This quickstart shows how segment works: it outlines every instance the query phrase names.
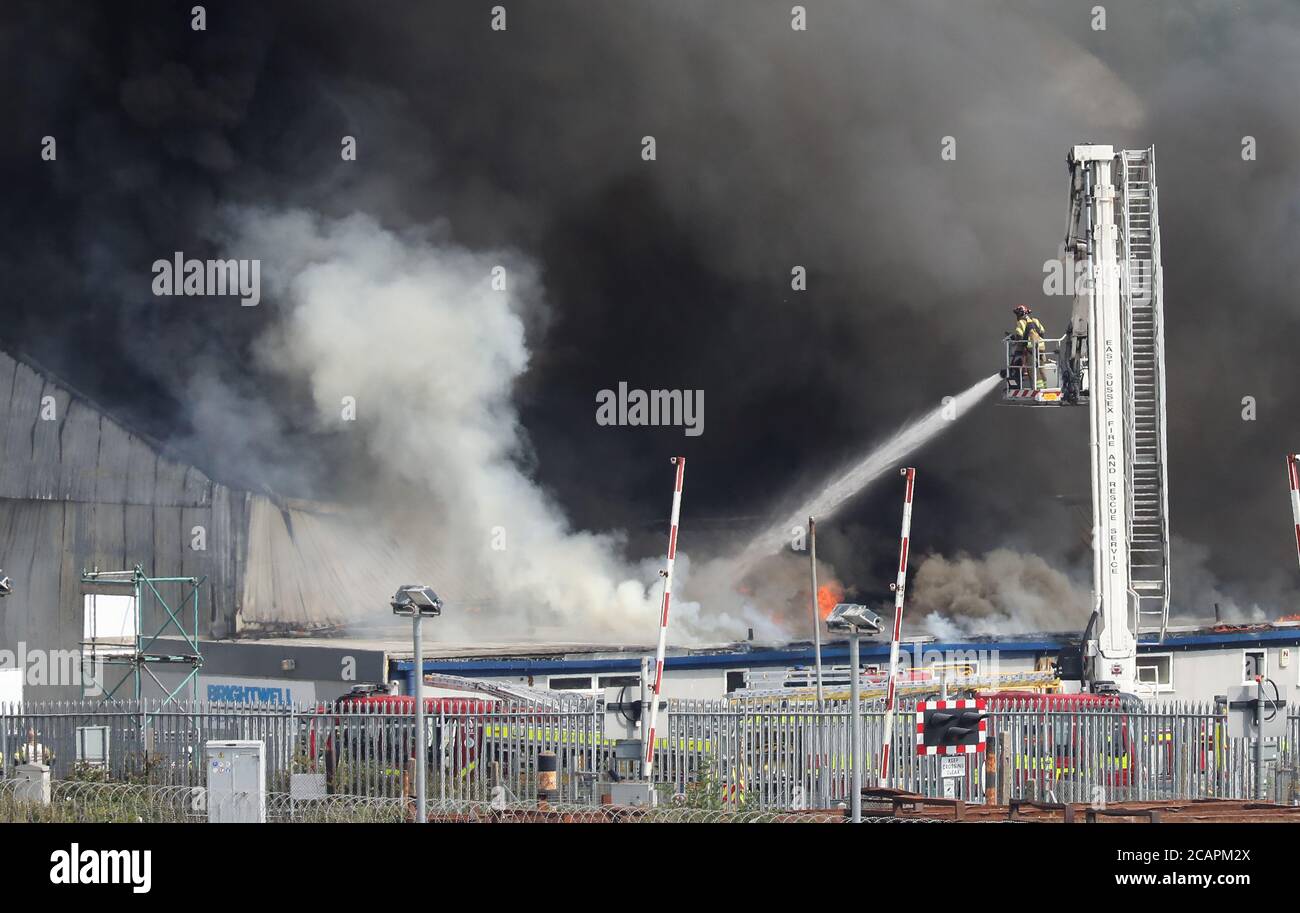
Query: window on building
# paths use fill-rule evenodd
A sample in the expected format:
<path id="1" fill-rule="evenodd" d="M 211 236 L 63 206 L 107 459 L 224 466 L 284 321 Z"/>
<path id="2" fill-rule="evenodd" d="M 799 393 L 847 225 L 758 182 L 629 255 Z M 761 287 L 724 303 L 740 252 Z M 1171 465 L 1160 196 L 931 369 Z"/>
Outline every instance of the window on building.
<path id="1" fill-rule="evenodd" d="M 1256 676 L 1267 677 L 1267 653 L 1264 649 L 1243 650 L 1243 684 L 1253 684 Z"/>
<path id="2" fill-rule="evenodd" d="M 569 677 L 550 677 L 548 680 L 548 687 L 552 690 L 592 690 L 592 676 L 571 676 Z"/>
<path id="3" fill-rule="evenodd" d="M 735 691 L 740 690 L 746 687 L 746 678 L 747 674 L 745 670 L 731 670 L 726 672 L 726 693 L 730 694 Z"/>
<path id="4" fill-rule="evenodd" d="M 26 670 L 21 668 L 13 668 L 11 669 L 0 669 L 0 706 L 10 703 L 20 703 L 23 699 L 24 674 Z"/>
<path id="5" fill-rule="evenodd" d="M 640 677 L 637 675 L 622 675 L 618 676 L 601 676 L 598 680 L 600 689 L 619 687 L 618 688 L 628 687 L 633 688 L 639 688 L 640 684 Z"/>
<path id="6" fill-rule="evenodd" d="M 90 644 L 124 645 L 133 643 L 137 633 L 135 596 L 131 595 L 101 594 L 84 594 L 83 599 L 83 641 Z"/>
<path id="7" fill-rule="evenodd" d="M 1136 662 L 1137 679 L 1139 683 L 1154 691 L 1173 691 L 1172 672 L 1172 654 L 1146 654 L 1138 656 Z"/>

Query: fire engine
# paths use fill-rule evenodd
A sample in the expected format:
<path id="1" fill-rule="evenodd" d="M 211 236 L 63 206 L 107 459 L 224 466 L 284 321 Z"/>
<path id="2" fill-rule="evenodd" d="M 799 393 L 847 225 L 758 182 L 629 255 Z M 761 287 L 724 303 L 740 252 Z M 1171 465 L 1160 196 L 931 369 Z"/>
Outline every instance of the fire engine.
<path id="1" fill-rule="evenodd" d="M 380 685 L 362 685 L 332 702 L 318 704 L 315 711 L 300 718 L 300 737 L 308 771 L 322 770 L 332 777 L 338 764 L 351 758 L 378 762 L 397 775 L 415 755 L 414 697 L 407 695 L 393 694 Z M 436 766 L 441 756 L 458 772 L 472 771 L 479 759 L 483 728 L 488 717 L 501 706 L 501 701 L 466 698 L 431 697 L 425 699 L 427 733 L 424 750 L 427 765 Z"/>
<path id="2" fill-rule="evenodd" d="M 1118 695 L 1082 693 L 1070 694 L 1005 691 L 979 695 L 995 722 L 999 712 L 1018 711 L 1017 723 L 1023 731 L 1012 741 L 1017 745 L 1012 760 L 1013 787 L 1023 790 L 1030 782 L 1043 794 L 1055 787 L 1057 781 L 1070 777 L 1081 768 L 1104 771 L 1105 785 L 1112 788 L 1128 787 L 1132 746 L 1126 717 L 1121 713 L 1127 701 Z M 1081 732 L 1081 717 L 1086 713 L 1093 714 L 1101 725 L 1094 726 L 1093 738 L 1085 738 Z"/>
<path id="3" fill-rule="evenodd" d="M 1158 793 L 1163 782 L 1172 781 L 1177 772 L 1173 751 L 1175 727 L 1179 727 L 1181 742 L 1192 746 L 1190 761 L 1203 776 L 1210 777 L 1222 766 L 1226 732 L 1220 722 L 1171 716 L 1166 720 L 1133 713 L 1144 706 L 1141 699 L 1131 695 L 1084 693 L 1045 693 L 1026 691 L 1004 691 L 978 694 L 990 716 L 990 732 L 1010 732 L 1014 753 L 1011 757 L 1013 790 L 1021 794 L 1031 791 L 1042 797 L 1050 797 L 1064 782 L 1085 774 L 1114 798 L 1141 784 L 1149 793 Z"/>

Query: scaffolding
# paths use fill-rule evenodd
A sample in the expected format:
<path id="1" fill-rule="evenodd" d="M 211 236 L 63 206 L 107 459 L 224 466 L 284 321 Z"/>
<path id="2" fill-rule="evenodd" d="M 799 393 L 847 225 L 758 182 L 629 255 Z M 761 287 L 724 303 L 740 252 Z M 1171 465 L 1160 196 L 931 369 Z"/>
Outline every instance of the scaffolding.
<path id="1" fill-rule="evenodd" d="M 132 685 L 131 699 L 143 701 L 146 678 L 151 679 L 163 696 L 162 705 L 178 702 L 188 686 L 190 701 L 198 701 L 198 675 L 203 663 L 199 642 L 199 591 L 207 577 L 152 577 L 144 573 L 141 564 L 131 569 L 118 571 L 82 570 L 82 586 L 130 588 L 133 592 L 134 629 L 129 643 L 112 645 L 101 651 L 103 644 L 92 635 L 86 642 L 90 663 L 126 667 L 122 677 L 110 688 L 102 681 L 106 699 L 126 697 L 118 694 L 129 681 Z M 167 686 L 154 671 L 155 666 L 171 667 L 178 666 L 186 670 L 175 686 Z M 150 633 L 145 632 L 145 618 L 158 617 L 146 612 L 146 606 L 154 601 L 162 608 L 162 624 Z M 172 631 L 179 635 L 181 651 L 176 653 L 176 640 L 162 640 Z M 179 598 L 173 595 L 174 605 L 159 588 L 179 591 Z M 186 615 L 190 626 L 186 628 Z"/>

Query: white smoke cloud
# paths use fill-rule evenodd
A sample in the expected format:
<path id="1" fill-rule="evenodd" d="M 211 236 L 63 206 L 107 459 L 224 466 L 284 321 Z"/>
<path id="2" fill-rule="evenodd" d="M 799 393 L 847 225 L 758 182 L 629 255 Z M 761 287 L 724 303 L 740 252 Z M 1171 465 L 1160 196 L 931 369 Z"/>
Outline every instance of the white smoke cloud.
<path id="1" fill-rule="evenodd" d="M 242 209 L 232 213 L 233 247 L 263 260 L 263 274 L 284 313 L 274 329 L 259 342 L 258 357 L 286 377 L 309 387 L 319 427 L 363 436 L 365 458 L 359 487 L 368 489 L 389 518 L 401 517 L 400 532 L 454 572 L 436 588 L 489 603 L 480 615 L 489 632 L 507 640 L 535 634 L 540 627 L 591 640 L 618 637 L 649 643 L 656 635 L 661 559 L 637 565 L 625 559 L 621 535 L 573 530 L 555 501 L 520 467 L 527 450 L 512 393 L 529 360 L 525 329 L 544 305 L 534 265 L 511 251 L 473 252 L 431 235 L 395 234 L 362 214 L 330 221 L 309 212 Z M 677 608 L 685 637 L 698 636 L 710 626 L 697 607 L 685 602 Z M 340 419 L 347 396 L 355 399 L 356 419 L 351 428 Z M 506 291 L 492 288 L 492 269 L 506 268 Z"/>

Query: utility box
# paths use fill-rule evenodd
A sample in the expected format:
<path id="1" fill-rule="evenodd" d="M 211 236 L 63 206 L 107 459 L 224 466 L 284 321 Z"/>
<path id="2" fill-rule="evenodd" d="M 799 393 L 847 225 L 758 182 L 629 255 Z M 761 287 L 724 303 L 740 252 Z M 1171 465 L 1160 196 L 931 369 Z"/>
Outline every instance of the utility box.
<path id="1" fill-rule="evenodd" d="M 1259 690 L 1254 684 L 1228 689 L 1227 708 L 1228 736 L 1232 738 L 1256 738 L 1262 735 L 1257 731 L 1255 704 Z M 1263 726 L 1262 736 L 1266 742 L 1286 737 L 1288 693 L 1284 685 L 1275 692 L 1272 686 L 1266 685 L 1264 689 Z"/>
<path id="2" fill-rule="evenodd" d="M 15 771 L 17 780 L 14 791 L 14 796 L 21 800 L 37 803 L 48 807 L 51 802 L 51 783 L 50 768 L 43 764 L 23 764 L 17 766 Z"/>
<path id="3" fill-rule="evenodd" d="M 640 720 L 641 714 L 640 693 L 638 688 L 622 687 L 605 688 L 604 699 L 604 727 L 603 734 L 606 739 L 618 741 L 638 738 L 640 734 Z"/>
<path id="4" fill-rule="evenodd" d="M 624 780 L 620 781 L 602 781 L 597 783 L 597 794 L 602 804 L 626 807 L 640 807 L 649 808 L 655 806 L 657 795 L 652 784 L 643 780 Z"/>
<path id="5" fill-rule="evenodd" d="M 207 810 L 209 823 L 264 823 L 266 819 L 265 745 L 262 741 L 248 740 L 214 741 L 205 742 L 205 766 L 207 774 Z"/>
<path id="6" fill-rule="evenodd" d="M 104 768 L 108 767 L 109 759 L 110 729 L 106 726 L 82 726 L 76 728 L 76 762 L 93 767 Z"/>

